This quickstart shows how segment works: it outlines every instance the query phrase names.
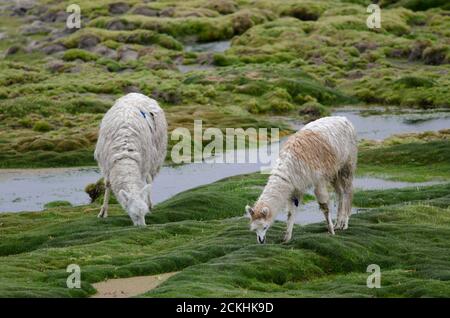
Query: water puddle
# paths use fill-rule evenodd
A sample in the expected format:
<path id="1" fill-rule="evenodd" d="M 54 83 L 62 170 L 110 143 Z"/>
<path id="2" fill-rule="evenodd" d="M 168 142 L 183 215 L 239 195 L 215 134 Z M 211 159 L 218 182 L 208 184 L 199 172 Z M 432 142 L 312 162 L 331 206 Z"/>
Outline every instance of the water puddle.
<path id="1" fill-rule="evenodd" d="M 193 71 L 198 71 L 211 70 L 216 68 L 214 67 L 216 66 L 204 64 L 206 65 L 198 64 L 191 64 L 187 65 L 179 64 L 178 63 L 177 68 L 181 73 L 185 73 Z"/>
<path id="2" fill-rule="evenodd" d="M 203 43 L 197 43 L 185 45 L 185 51 L 188 52 L 198 52 L 196 53 L 211 52 L 220 53 L 225 51 L 230 48 L 231 44 L 231 40 L 226 40 L 224 41 L 219 41 Z"/>
<path id="3" fill-rule="evenodd" d="M 146 276 L 139 276 L 127 278 L 111 279 L 101 282 L 93 284 L 93 286 L 98 292 L 91 298 L 127 298 L 136 296 L 142 294 L 151 290 L 155 288 L 178 272 L 171 272 L 156 275 Z"/>
<path id="4" fill-rule="evenodd" d="M 0 212 L 39 211 L 43 209 L 45 203 L 58 200 L 67 200 L 73 205 L 89 204 L 90 200 L 84 189 L 87 184 L 96 182 L 101 176 L 97 167 L 79 169 L 75 168 L 65 169 L 17 170 L 11 170 L 0 173 Z M 248 164 L 194 163 L 173 167 L 163 167 L 160 173 L 155 179 L 153 185 L 152 199 L 155 204 L 162 202 L 179 193 L 199 186 L 204 185 L 229 177 L 259 171 L 261 164 Z M 370 177 L 355 178 L 354 184 L 355 188 L 367 190 L 378 189 L 403 188 L 413 186 L 423 186 L 436 184 L 436 182 L 413 183 L 393 181 Z"/>
<path id="5" fill-rule="evenodd" d="M 196 43 L 185 45 L 184 49 L 186 52 L 205 53 L 221 53 L 225 51 L 230 48 L 231 43 L 230 39 L 225 41 L 219 41 L 204 43 Z M 216 69 L 214 65 L 206 64 L 188 64 L 190 65 L 177 64 L 176 67 L 181 73 L 185 73 L 193 71 L 200 71 Z"/>
<path id="6" fill-rule="evenodd" d="M 396 134 L 415 133 L 419 133 L 427 131 L 437 131 L 450 128 L 450 113 L 446 112 L 399 114 L 374 115 L 368 116 L 362 116 L 360 110 L 339 110 L 332 113 L 335 116 L 345 116 L 352 122 L 356 129 L 358 134 L 358 139 L 382 140 Z M 295 120 L 288 121 L 294 129 L 299 129 L 304 125 L 300 122 Z"/>

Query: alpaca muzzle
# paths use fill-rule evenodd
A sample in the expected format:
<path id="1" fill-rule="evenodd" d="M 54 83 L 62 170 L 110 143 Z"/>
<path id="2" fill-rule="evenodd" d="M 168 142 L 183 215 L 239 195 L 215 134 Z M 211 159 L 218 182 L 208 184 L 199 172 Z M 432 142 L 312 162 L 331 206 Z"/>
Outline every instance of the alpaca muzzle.
<path id="1" fill-rule="evenodd" d="M 258 243 L 263 244 L 265 243 L 265 236 L 261 236 L 257 235 L 257 239 Z"/>

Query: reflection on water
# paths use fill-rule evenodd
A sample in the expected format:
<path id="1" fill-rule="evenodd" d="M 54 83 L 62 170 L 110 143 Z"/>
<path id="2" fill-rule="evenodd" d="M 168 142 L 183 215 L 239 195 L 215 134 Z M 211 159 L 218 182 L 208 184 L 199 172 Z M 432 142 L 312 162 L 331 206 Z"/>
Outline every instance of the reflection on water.
<path id="1" fill-rule="evenodd" d="M 196 43 L 188 45 L 185 45 L 185 52 L 208 53 L 218 53 L 226 51 L 230 46 L 231 41 L 227 40 L 225 41 L 220 41 L 204 43 Z M 201 71 L 214 69 L 216 67 L 213 65 L 205 64 L 201 64 L 195 63 L 197 64 L 182 65 L 184 64 L 177 64 L 177 68 L 181 73 L 185 73 L 193 71 Z"/>
<path id="2" fill-rule="evenodd" d="M 430 131 L 436 131 L 450 128 L 450 113 L 432 113 L 428 115 L 422 115 L 421 118 L 427 120 L 417 120 L 417 115 L 406 114 L 398 115 L 379 115 L 363 117 L 356 111 L 348 111 L 338 112 L 340 111 L 334 113 L 334 115 L 345 116 L 353 123 L 358 133 L 359 139 L 367 139 L 382 140 L 395 134 Z"/>
<path id="3" fill-rule="evenodd" d="M 215 68 L 213 65 L 192 64 L 187 65 L 178 64 L 180 65 L 177 65 L 177 69 L 182 73 L 186 73 L 192 71 L 196 71 L 211 70 Z"/>
<path id="4" fill-rule="evenodd" d="M 363 139 L 382 140 L 396 134 L 412 133 L 416 133 L 428 131 L 437 131 L 450 128 L 450 113 L 438 113 L 440 112 L 425 114 L 406 114 L 361 116 L 359 110 L 341 110 L 333 112 L 333 115 L 338 116 L 346 116 L 353 124 L 357 131 L 359 139 Z M 302 124 L 297 121 L 290 121 L 294 129 L 298 129 L 302 127 Z"/>
<path id="5" fill-rule="evenodd" d="M 227 40 L 223 41 L 219 41 L 203 43 L 196 43 L 188 45 L 185 45 L 185 51 L 190 52 L 223 52 L 230 48 L 231 41 Z"/>
<path id="6" fill-rule="evenodd" d="M 37 211 L 42 210 L 45 203 L 58 200 L 66 200 L 75 205 L 89 204 L 89 197 L 84 191 L 84 187 L 89 183 L 95 182 L 101 177 L 97 168 L 71 168 L 69 169 L 14 170 L 0 172 L 0 212 Z M 258 171 L 260 164 L 226 164 L 202 163 L 200 164 L 190 164 L 174 167 L 162 167 L 160 174 L 154 179 L 152 197 L 154 204 L 159 203 L 183 191 L 203 185 L 208 184 L 227 177 Z M 421 186 L 435 184 L 435 182 L 413 183 L 393 181 L 370 177 L 355 178 L 354 184 L 355 188 L 366 189 L 378 189 L 401 188 L 411 186 Z M 314 207 L 310 212 L 318 210 Z"/>

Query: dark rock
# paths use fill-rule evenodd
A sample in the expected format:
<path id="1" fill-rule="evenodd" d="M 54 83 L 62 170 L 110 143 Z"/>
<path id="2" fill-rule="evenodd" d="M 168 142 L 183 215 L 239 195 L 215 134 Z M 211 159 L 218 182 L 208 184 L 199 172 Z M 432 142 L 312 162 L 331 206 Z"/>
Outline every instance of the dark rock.
<path id="1" fill-rule="evenodd" d="M 448 47 L 443 46 L 441 47 L 430 47 L 424 50 L 422 56 L 423 59 L 425 64 L 430 65 L 441 65 L 446 63 L 446 57 L 448 49 Z"/>
<path id="2" fill-rule="evenodd" d="M 111 20 L 113 21 L 109 21 L 106 25 L 106 28 L 109 30 L 125 30 L 127 29 L 125 25 L 122 21 L 118 20 Z"/>
<path id="3" fill-rule="evenodd" d="M 211 53 L 206 53 L 198 55 L 197 59 L 196 60 L 197 63 L 203 65 L 213 65 L 214 59 L 214 53 L 210 52 Z"/>
<path id="4" fill-rule="evenodd" d="M 40 48 L 41 44 L 39 41 L 32 41 L 26 46 L 25 51 L 28 53 L 38 50 Z"/>
<path id="5" fill-rule="evenodd" d="M 149 69 L 156 70 L 176 70 L 176 66 L 175 65 L 164 62 L 159 61 L 155 61 L 147 64 L 147 66 Z"/>
<path id="6" fill-rule="evenodd" d="M 143 56 L 148 55 L 152 56 L 154 54 L 155 50 L 155 48 L 153 47 L 145 47 L 141 49 L 140 49 L 138 53 L 139 53 L 139 57 Z"/>
<path id="7" fill-rule="evenodd" d="M 159 10 L 152 9 L 147 7 L 141 6 L 142 7 L 137 7 L 134 9 L 132 11 L 133 14 L 147 16 L 151 17 L 155 17 L 159 15 Z"/>
<path id="8" fill-rule="evenodd" d="M 229 14 L 233 13 L 237 11 L 237 5 L 234 1 L 230 0 L 209 0 L 208 3 L 207 8 L 214 10 L 220 13 L 221 14 Z"/>
<path id="9" fill-rule="evenodd" d="M 159 16 L 164 17 L 173 17 L 175 14 L 175 8 L 171 7 L 163 9 L 159 12 Z"/>
<path id="10" fill-rule="evenodd" d="M 282 15 L 291 16 L 297 19 L 304 21 L 317 21 L 321 15 L 317 12 L 313 11 L 306 7 L 299 7 L 297 8 L 293 8 L 288 10 L 284 12 L 282 12 Z"/>
<path id="11" fill-rule="evenodd" d="M 177 14 L 177 17 L 202 17 L 205 15 L 199 12 L 182 12 L 181 14 Z"/>
<path id="12" fill-rule="evenodd" d="M 138 56 L 138 52 L 135 51 L 128 47 L 123 47 L 119 49 L 118 54 L 120 61 L 124 62 L 133 61 L 137 60 L 139 55 Z"/>
<path id="13" fill-rule="evenodd" d="M 174 104 L 178 104 L 181 102 L 181 98 L 179 92 L 175 91 L 170 91 L 166 92 L 155 89 L 156 90 L 153 90 L 151 95 L 154 99 L 158 101 L 161 100 L 167 103 Z"/>
<path id="14" fill-rule="evenodd" d="M 55 61 L 51 61 L 46 65 L 47 69 L 54 73 L 60 73 L 64 71 L 67 67 L 65 63 L 63 61 L 57 60 L 53 60 Z"/>
<path id="15" fill-rule="evenodd" d="M 408 59 L 410 61 L 415 61 L 420 60 L 422 59 L 422 55 L 424 50 L 431 45 L 431 42 L 427 41 L 417 41 L 419 42 L 415 42 L 410 52 Z"/>
<path id="16" fill-rule="evenodd" d="M 97 36 L 88 34 L 81 37 L 78 44 L 78 48 L 85 49 L 87 49 L 95 47 L 100 41 L 100 40 Z"/>
<path id="17" fill-rule="evenodd" d="M 10 47 L 5 51 L 5 56 L 8 56 L 16 54 L 23 50 L 24 49 L 20 46 L 18 45 L 14 45 Z"/>
<path id="18" fill-rule="evenodd" d="M 13 9 L 13 15 L 22 16 L 26 15 L 26 13 L 28 10 L 28 9 L 21 7 L 17 7 Z"/>
<path id="19" fill-rule="evenodd" d="M 80 73 L 82 69 L 82 68 L 80 64 L 78 64 L 72 67 L 68 70 L 71 73 Z"/>
<path id="20" fill-rule="evenodd" d="M 31 9 L 36 5 L 36 1 L 34 0 L 20 0 L 22 1 L 17 1 L 12 9 L 13 13 L 13 15 L 19 16 L 23 16 L 27 14 L 27 12 Z"/>
<path id="21" fill-rule="evenodd" d="M 22 27 L 22 33 L 25 35 L 44 34 L 47 34 L 51 32 L 53 30 L 43 22 L 39 20 L 38 20 L 36 21 L 35 21 L 29 25 L 24 25 L 26 26 Z"/>
<path id="22" fill-rule="evenodd" d="M 355 43 L 354 47 L 357 48 L 360 53 L 363 53 L 368 50 L 373 50 L 379 47 L 378 46 L 376 43 L 370 42 L 361 42 L 356 44 Z"/>
<path id="23" fill-rule="evenodd" d="M 109 5 L 109 12 L 113 14 L 122 14 L 127 12 L 130 8 L 129 4 L 121 2 L 117 2 L 119 3 L 113 3 Z"/>
<path id="24" fill-rule="evenodd" d="M 400 48 L 398 49 L 392 49 L 387 52 L 386 55 L 391 58 L 405 58 L 409 56 L 410 54 L 410 52 L 408 48 L 404 49 Z"/>
<path id="25" fill-rule="evenodd" d="M 97 45 L 93 50 L 92 48 L 92 52 L 110 59 L 117 59 L 118 57 L 118 53 L 114 50 L 107 47 L 103 45 Z"/>
<path id="26" fill-rule="evenodd" d="M 51 11 L 42 15 L 41 19 L 46 22 L 62 22 L 66 21 L 69 14 L 64 11 L 59 11 L 57 12 Z"/>
<path id="27" fill-rule="evenodd" d="M 347 78 L 350 79 L 359 79 L 363 77 L 364 75 L 365 74 L 358 70 L 350 72 L 349 71 Z"/>
<path id="28" fill-rule="evenodd" d="M 253 27 L 254 23 L 251 18 L 249 14 L 245 13 L 246 14 L 241 14 L 233 16 L 232 20 L 232 24 L 234 33 L 238 35 L 243 33 L 252 27 Z"/>
<path id="29" fill-rule="evenodd" d="M 125 94 L 132 93 L 142 93 L 142 92 L 139 87 L 138 87 L 134 85 L 131 85 L 124 87 L 123 90 Z"/>
<path id="30" fill-rule="evenodd" d="M 61 52 L 66 50 L 66 47 L 60 43 L 55 43 L 48 45 L 42 48 L 41 47 L 41 51 L 45 53 L 46 54 L 51 54 Z"/>

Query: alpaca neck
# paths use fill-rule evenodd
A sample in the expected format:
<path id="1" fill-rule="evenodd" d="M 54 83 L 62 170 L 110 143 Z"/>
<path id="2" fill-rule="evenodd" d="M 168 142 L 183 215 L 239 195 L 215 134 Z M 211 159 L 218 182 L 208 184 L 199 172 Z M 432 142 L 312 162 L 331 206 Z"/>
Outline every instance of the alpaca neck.
<path id="1" fill-rule="evenodd" d="M 135 160 L 125 158 L 115 163 L 110 172 L 110 182 L 112 189 L 116 196 L 117 196 L 120 190 L 124 190 L 131 195 L 136 195 L 142 190 L 146 183 L 142 179 L 138 164 Z"/>
<path id="2" fill-rule="evenodd" d="M 269 180 L 260 197 L 257 204 L 260 203 L 268 206 L 271 212 L 271 218 L 273 221 L 278 214 L 286 209 L 288 202 L 292 199 L 293 189 L 291 183 L 286 180 L 275 175 L 269 176 Z"/>

